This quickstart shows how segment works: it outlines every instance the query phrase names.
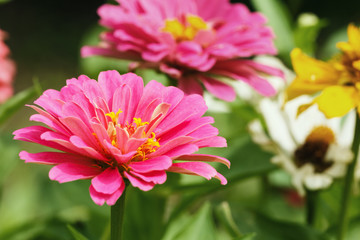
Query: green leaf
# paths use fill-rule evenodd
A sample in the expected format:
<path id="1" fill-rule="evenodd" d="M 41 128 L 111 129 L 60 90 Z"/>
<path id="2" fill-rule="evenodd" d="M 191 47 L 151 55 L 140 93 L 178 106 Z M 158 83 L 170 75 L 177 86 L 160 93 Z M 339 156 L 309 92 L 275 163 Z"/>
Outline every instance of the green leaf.
<path id="1" fill-rule="evenodd" d="M 258 230 L 255 240 L 264 240 L 262 239 L 271 240 L 305 240 L 303 239 L 310 240 L 325 240 L 330 239 L 326 236 L 322 235 L 314 230 L 306 226 L 300 224 L 282 221 L 275 220 L 261 214 L 257 214 L 256 219 L 256 223 Z"/>
<path id="2" fill-rule="evenodd" d="M 20 109 L 33 98 L 39 95 L 40 90 L 39 89 L 40 87 L 38 83 L 34 83 L 36 84 L 34 86 L 23 91 L 18 93 L 3 104 L 0 107 L 0 125 L 3 123 L 17 111 Z"/>
<path id="3" fill-rule="evenodd" d="M 89 240 L 86 237 L 79 232 L 73 227 L 69 224 L 68 223 L 67 227 L 71 233 L 75 240 Z"/>
<path id="4" fill-rule="evenodd" d="M 231 214 L 231 210 L 229 205 L 227 202 L 223 202 L 217 207 L 215 212 L 219 220 L 231 236 L 235 238 L 236 239 L 245 239 L 242 237 L 244 237 L 236 225 Z"/>
<path id="5" fill-rule="evenodd" d="M 269 25 L 272 27 L 276 35 L 275 44 L 279 52 L 279 54 L 286 63 L 290 65 L 290 58 L 289 53 L 295 47 L 292 28 L 293 22 L 290 15 L 289 11 L 281 0 L 251 0 L 251 2 L 254 6 L 256 10 L 261 12 L 267 17 Z"/>
<path id="6" fill-rule="evenodd" d="M 185 215 L 181 217 L 172 223 L 167 230 L 166 234 L 162 240 L 190 240 L 194 239 L 199 240 L 215 240 L 216 236 L 215 227 L 213 221 L 211 207 L 210 203 L 205 203 L 197 212 L 194 216 Z"/>

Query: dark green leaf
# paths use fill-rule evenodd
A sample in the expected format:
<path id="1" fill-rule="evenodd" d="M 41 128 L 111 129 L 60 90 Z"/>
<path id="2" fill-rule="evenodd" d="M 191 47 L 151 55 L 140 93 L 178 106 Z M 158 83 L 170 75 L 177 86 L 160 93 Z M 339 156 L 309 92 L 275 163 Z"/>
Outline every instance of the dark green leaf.
<path id="1" fill-rule="evenodd" d="M 28 102 L 39 94 L 39 85 L 34 85 L 34 86 L 23 91 L 18 93 L 3 104 L 0 107 L 0 125 L 5 122 L 5 121 L 17 111 L 23 107 Z"/>
<path id="2" fill-rule="evenodd" d="M 75 229 L 75 228 L 68 224 L 67 227 L 71 233 L 75 240 L 88 240 L 87 238 Z"/>
<path id="3" fill-rule="evenodd" d="M 310 228 L 300 224 L 281 221 L 275 220 L 261 214 L 257 214 L 256 219 L 256 223 L 258 230 L 257 234 L 254 240 L 313 240 L 326 240 L 330 238 L 324 236 Z"/>

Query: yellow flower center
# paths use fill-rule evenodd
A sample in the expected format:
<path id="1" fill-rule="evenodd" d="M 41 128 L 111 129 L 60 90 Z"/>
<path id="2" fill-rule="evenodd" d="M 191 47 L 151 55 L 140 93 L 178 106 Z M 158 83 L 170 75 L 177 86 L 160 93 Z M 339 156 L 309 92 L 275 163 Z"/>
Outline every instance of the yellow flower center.
<path id="1" fill-rule="evenodd" d="M 360 81 L 360 29 L 354 25 L 350 24 L 348 28 L 348 34 L 349 42 L 338 42 L 337 47 L 343 52 L 339 57 L 335 58 L 335 68 L 342 72 L 341 73 L 340 84 L 347 85 L 354 85 Z"/>
<path id="2" fill-rule="evenodd" d="M 207 24 L 201 17 L 192 15 L 187 15 L 184 22 L 183 23 L 181 22 L 177 19 L 167 19 L 165 22 L 165 26 L 166 27 L 162 28 L 162 31 L 170 33 L 176 40 L 176 41 L 180 41 L 193 40 L 199 31 L 208 29 L 208 25 Z"/>
<path id="3" fill-rule="evenodd" d="M 317 126 L 319 127 L 315 127 L 307 137 L 306 140 L 306 142 L 323 142 L 329 144 L 334 143 L 335 141 L 335 135 L 332 130 L 328 127 L 324 126 Z"/>
<path id="4" fill-rule="evenodd" d="M 333 162 L 326 159 L 325 158 L 329 145 L 335 142 L 335 136 L 332 130 L 325 126 L 318 126 L 312 130 L 310 134 L 306 137 L 305 143 L 297 148 L 294 154 L 294 161 L 296 166 L 300 167 L 306 164 L 312 164 L 316 172 L 320 173 L 332 166 Z"/>
<path id="5" fill-rule="evenodd" d="M 142 145 L 138 147 L 137 152 L 132 158 L 131 161 L 143 161 L 147 159 L 146 156 L 151 153 L 155 152 L 160 146 L 158 140 L 154 132 L 151 132 L 150 136 L 147 137 L 148 134 L 145 131 L 145 126 L 149 124 L 148 122 L 144 122 L 139 118 L 133 118 L 133 123 L 120 124 L 118 120 L 120 114 L 123 112 L 119 109 L 116 113 L 112 112 L 105 114 L 110 118 L 108 123 L 107 132 L 111 141 L 111 144 L 116 147 L 120 147 L 119 146 L 116 127 L 119 127 L 126 131 L 126 132 L 130 139 L 135 133 L 137 138 L 148 138 Z M 97 137 L 95 133 L 93 134 Z"/>

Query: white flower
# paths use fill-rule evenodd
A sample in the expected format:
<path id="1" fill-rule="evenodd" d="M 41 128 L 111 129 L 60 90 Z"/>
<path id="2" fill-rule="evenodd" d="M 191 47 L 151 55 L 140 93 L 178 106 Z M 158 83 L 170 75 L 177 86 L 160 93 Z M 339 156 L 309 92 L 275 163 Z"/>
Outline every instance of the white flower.
<path id="1" fill-rule="evenodd" d="M 267 135 L 263 129 L 259 129 L 259 123 L 253 122 L 249 127 L 253 140 L 265 149 L 274 153 L 276 155 L 272 158 L 272 162 L 280 166 L 291 175 L 293 184 L 300 194 L 304 195 L 305 189 L 312 190 L 317 190 L 329 187 L 335 178 L 341 177 L 345 175 L 347 164 L 353 160 L 353 154 L 350 147 L 353 139 L 355 119 L 355 113 L 353 112 L 342 118 L 327 119 L 314 105 L 296 118 L 297 107 L 312 100 L 305 96 L 295 99 L 287 103 L 283 106 L 279 99 L 272 100 L 268 99 L 261 100 L 259 106 L 259 110 L 264 117 L 268 133 Z"/>

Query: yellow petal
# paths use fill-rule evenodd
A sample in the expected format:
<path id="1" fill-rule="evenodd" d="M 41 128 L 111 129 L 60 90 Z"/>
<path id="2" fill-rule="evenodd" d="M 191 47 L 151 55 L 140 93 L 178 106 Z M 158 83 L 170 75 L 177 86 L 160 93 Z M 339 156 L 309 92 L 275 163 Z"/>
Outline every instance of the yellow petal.
<path id="1" fill-rule="evenodd" d="M 357 92 L 354 87 L 336 86 L 332 86 L 323 90 L 319 96 L 314 99 L 314 102 L 318 104 L 319 110 L 323 112 L 327 118 L 338 117 L 343 116 L 349 112 L 352 109 L 357 106 L 359 97 L 357 96 Z"/>
<path id="2" fill-rule="evenodd" d="M 335 68 L 332 63 L 329 63 L 312 58 L 304 54 L 299 48 L 295 48 L 291 53 L 291 58 L 293 66 L 298 78 L 305 82 L 313 84 L 326 84 L 333 85 L 337 84 L 337 79 L 340 74 Z"/>
<path id="3" fill-rule="evenodd" d="M 355 69 L 359 71 L 360 71 L 360 60 L 356 60 L 358 61 L 354 61 L 352 64 Z"/>
<path id="4" fill-rule="evenodd" d="M 336 47 L 341 50 L 341 51 L 345 53 L 349 53 L 353 51 L 354 50 L 352 45 L 350 43 L 346 42 L 338 42 L 337 44 L 336 42 Z"/>
<path id="5" fill-rule="evenodd" d="M 185 29 L 184 25 L 181 23 L 176 19 L 169 20 L 169 19 L 165 21 L 165 26 L 162 30 L 166 32 L 169 32 L 175 39 L 179 38 L 183 36 L 183 33 Z"/>
<path id="6" fill-rule="evenodd" d="M 207 29 L 207 25 L 205 21 L 200 17 L 191 15 L 188 15 L 186 18 L 187 21 L 191 27 L 197 30 L 206 29 Z"/>
<path id="7" fill-rule="evenodd" d="M 360 51 L 360 29 L 354 25 L 353 24 L 349 24 L 348 29 L 348 34 L 349 42 L 352 47 L 358 51 Z"/>
<path id="8" fill-rule="evenodd" d="M 332 86 L 328 84 L 312 84 L 308 83 L 297 77 L 294 80 L 289 86 L 286 90 L 286 101 L 289 101 L 299 96 L 308 94 L 310 95 L 318 92 L 326 88 L 327 87 Z"/>

